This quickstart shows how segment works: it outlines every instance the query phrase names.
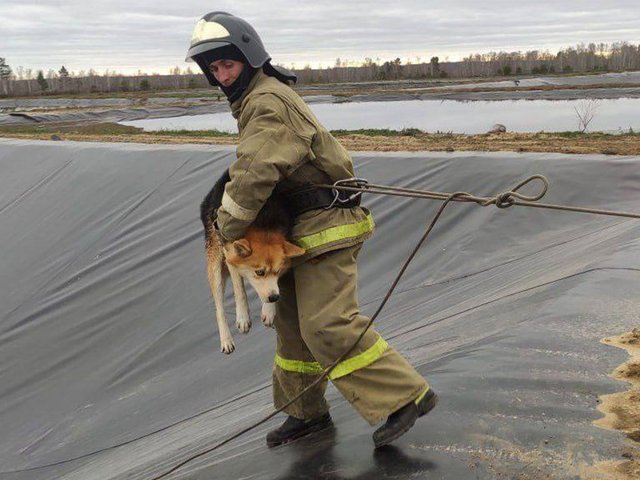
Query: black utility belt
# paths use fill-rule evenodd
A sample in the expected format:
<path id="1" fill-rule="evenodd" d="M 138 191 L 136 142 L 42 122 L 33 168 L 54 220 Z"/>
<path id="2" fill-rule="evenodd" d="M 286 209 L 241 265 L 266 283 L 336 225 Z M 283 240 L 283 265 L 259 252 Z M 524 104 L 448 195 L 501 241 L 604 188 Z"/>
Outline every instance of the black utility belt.
<path id="1" fill-rule="evenodd" d="M 353 192 L 332 190 L 328 189 L 313 187 L 308 187 L 285 194 L 285 199 L 287 208 L 294 217 L 311 210 L 323 208 L 352 208 L 360 205 L 361 198 L 361 194 L 353 194 Z"/>

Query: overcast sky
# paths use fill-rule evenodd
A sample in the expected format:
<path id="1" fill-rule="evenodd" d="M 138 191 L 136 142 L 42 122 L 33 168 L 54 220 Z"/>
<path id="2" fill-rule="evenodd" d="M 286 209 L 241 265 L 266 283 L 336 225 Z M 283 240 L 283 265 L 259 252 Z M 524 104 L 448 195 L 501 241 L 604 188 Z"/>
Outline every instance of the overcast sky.
<path id="1" fill-rule="evenodd" d="M 19 66 L 33 70 L 65 67 L 70 71 L 94 69 L 101 73 L 107 69 L 129 74 L 138 71 L 165 73 L 174 66 L 187 67 L 184 58 L 194 25 L 201 16 L 212 10 L 222 10 L 244 18 L 256 28 L 275 63 L 301 68 L 308 64 L 314 67 L 333 65 L 336 58 L 360 61 L 367 57 L 384 61 L 398 57 L 415 62 L 417 57 L 426 61 L 433 56 L 458 60 L 471 53 L 541 49 L 557 50 L 577 43 L 626 41 L 636 44 L 640 43 L 640 0 L 538 0 L 534 1 L 478 0 L 315 0 L 311 1 L 255 0 L 218 1 L 172 0 L 0 0 L 0 54 L 14 70 Z"/>

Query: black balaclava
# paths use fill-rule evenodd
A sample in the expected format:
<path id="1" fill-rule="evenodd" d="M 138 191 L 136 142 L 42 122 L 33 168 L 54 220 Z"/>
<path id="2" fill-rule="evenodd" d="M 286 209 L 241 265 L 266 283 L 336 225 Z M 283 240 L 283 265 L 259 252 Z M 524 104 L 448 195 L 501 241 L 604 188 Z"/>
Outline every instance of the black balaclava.
<path id="1" fill-rule="evenodd" d="M 242 62 L 244 66 L 243 70 L 234 83 L 227 87 L 220 84 L 218 85 L 227 97 L 229 102 L 232 103 L 238 99 L 243 94 L 258 69 L 251 66 L 245 57 L 238 48 L 230 44 L 223 47 L 218 48 L 201 54 L 201 58 L 207 69 L 212 62 L 223 59 L 228 60 L 233 60 Z M 204 69 L 203 65 L 200 66 Z"/>

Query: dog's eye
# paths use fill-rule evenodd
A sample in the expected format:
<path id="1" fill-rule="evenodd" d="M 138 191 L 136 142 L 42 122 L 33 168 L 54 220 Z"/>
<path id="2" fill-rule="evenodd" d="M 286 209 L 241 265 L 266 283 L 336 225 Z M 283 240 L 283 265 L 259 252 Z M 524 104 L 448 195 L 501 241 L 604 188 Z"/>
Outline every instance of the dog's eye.
<path id="1" fill-rule="evenodd" d="M 266 273 L 264 269 L 259 269 L 261 270 L 256 270 L 255 273 L 258 277 L 262 277 L 265 276 L 265 272 Z"/>

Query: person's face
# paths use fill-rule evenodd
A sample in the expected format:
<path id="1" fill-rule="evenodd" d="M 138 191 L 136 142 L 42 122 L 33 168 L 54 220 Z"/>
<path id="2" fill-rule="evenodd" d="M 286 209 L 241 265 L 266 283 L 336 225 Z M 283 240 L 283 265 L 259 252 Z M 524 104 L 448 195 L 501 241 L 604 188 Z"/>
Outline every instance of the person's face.
<path id="1" fill-rule="evenodd" d="M 244 68 L 244 64 L 241 61 L 221 59 L 213 62 L 208 66 L 211 73 L 222 86 L 227 87 L 233 84 L 239 76 Z"/>

